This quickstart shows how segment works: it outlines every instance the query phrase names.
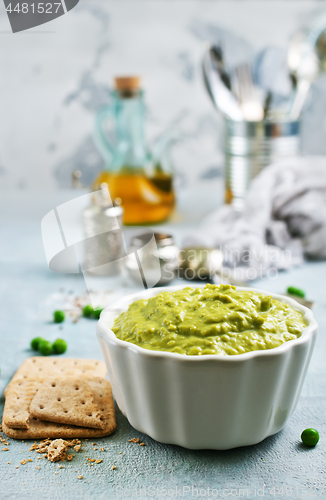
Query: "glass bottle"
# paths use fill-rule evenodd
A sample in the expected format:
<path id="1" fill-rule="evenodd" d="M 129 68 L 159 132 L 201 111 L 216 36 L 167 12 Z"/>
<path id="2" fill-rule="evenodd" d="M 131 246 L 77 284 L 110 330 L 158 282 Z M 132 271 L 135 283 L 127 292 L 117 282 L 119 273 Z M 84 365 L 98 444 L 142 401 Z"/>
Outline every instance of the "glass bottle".
<path id="1" fill-rule="evenodd" d="M 116 89 L 112 93 L 112 105 L 99 111 L 96 119 L 95 139 L 99 149 L 107 164 L 106 169 L 99 174 L 92 188 L 96 190 L 103 183 L 107 184 L 112 199 L 121 198 L 124 211 L 123 224 L 148 224 L 160 222 L 168 218 L 174 208 L 175 202 L 173 183 L 173 176 L 168 153 L 169 143 L 172 137 L 161 138 L 154 147 L 152 153 L 148 152 L 145 142 L 144 123 L 144 109 L 143 92 L 139 87 L 139 78 L 135 77 L 115 78 Z M 115 141 L 113 145 L 109 139 L 109 135 L 105 127 L 109 120 L 113 121 L 115 134 Z"/>

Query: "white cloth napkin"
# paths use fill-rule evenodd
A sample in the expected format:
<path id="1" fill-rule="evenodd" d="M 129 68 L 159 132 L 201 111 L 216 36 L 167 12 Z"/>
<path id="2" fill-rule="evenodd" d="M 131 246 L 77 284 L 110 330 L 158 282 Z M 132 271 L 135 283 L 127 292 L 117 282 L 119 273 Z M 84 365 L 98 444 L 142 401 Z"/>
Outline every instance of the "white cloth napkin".
<path id="1" fill-rule="evenodd" d="M 326 157 L 296 157 L 280 161 L 264 169 L 252 182 L 244 203 L 244 210 L 239 214 L 231 205 L 224 205 L 205 219 L 195 234 L 187 236 L 184 242 L 185 246 L 204 246 L 220 248 L 224 254 L 224 265 L 233 279 L 247 281 L 266 276 L 272 277 L 279 270 L 284 270 L 301 263 L 304 257 L 319 259 L 326 258 Z"/>

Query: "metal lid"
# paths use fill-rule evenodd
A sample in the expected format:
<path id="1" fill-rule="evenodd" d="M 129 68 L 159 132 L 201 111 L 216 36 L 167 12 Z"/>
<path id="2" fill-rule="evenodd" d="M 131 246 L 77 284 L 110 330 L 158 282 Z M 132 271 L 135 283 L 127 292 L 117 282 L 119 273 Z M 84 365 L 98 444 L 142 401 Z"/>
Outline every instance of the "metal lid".
<path id="1" fill-rule="evenodd" d="M 123 215 L 123 208 L 120 206 L 110 206 L 112 207 L 108 207 L 104 212 L 107 217 L 119 217 Z"/>
<path id="2" fill-rule="evenodd" d="M 163 233 L 158 233 L 146 232 L 148 233 L 144 233 L 136 235 L 132 238 L 131 243 L 132 246 L 141 247 L 147 243 L 154 235 L 156 243 L 160 246 L 164 246 L 173 245 L 174 241 L 172 235 L 170 235 Z"/>

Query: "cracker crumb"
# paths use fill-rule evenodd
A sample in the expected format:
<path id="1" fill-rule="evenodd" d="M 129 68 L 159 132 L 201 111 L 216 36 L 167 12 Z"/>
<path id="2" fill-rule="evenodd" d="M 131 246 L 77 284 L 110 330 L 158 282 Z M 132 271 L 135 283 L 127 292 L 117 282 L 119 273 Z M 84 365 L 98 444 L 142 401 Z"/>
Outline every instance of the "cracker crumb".
<path id="1" fill-rule="evenodd" d="M 101 451 L 105 451 L 105 448 L 103 447 L 100 448 Z"/>
<path id="2" fill-rule="evenodd" d="M 143 442 L 139 444 L 141 445 L 139 446 L 145 446 L 145 443 Z"/>
<path id="3" fill-rule="evenodd" d="M 40 447 L 43 443 L 43 445 L 51 444 L 52 441 L 51 438 L 47 438 L 45 439 L 40 442 Z"/>
<path id="4" fill-rule="evenodd" d="M 63 466 L 61 465 L 60 464 L 59 469 L 63 469 Z"/>
<path id="5" fill-rule="evenodd" d="M 83 477 L 84 476 L 80 475 L 76 478 L 81 479 L 83 479 Z"/>
<path id="6" fill-rule="evenodd" d="M 11 462 L 6 462 L 9 464 L 11 464 Z"/>
<path id="7" fill-rule="evenodd" d="M 97 448 L 93 448 L 94 451 L 97 451 L 99 449 Z"/>
<path id="8" fill-rule="evenodd" d="M 121 454 L 121 452 L 118 453 Z"/>
<path id="9" fill-rule="evenodd" d="M 9 448 L 2 448 L 2 451 L 9 451 Z"/>
<path id="10" fill-rule="evenodd" d="M 94 461 L 96 462 L 94 463 L 98 464 L 102 462 L 104 460 L 100 459 L 99 459 Z"/>
<path id="11" fill-rule="evenodd" d="M 39 447 L 37 450 L 37 453 L 41 454 L 45 453 L 48 449 L 48 446 L 41 446 L 43 447 Z"/>
<path id="12" fill-rule="evenodd" d="M 96 443 L 92 443 L 92 446 L 96 446 L 98 444 Z"/>
<path id="13" fill-rule="evenodd" d="M 28 460 L 24 459 L 19 462 L 23 465 L 24 465 L 28 462 L 26 461 Z"/>
<path id="14" fill-rule="evenodd" d="M 55 470 L 55 474 L 58 474 L 57 470 L 56 472 Z"/>
<path id="15" fill-rule="evenodd" d="M 78 439 L 75 439 L 71 440 L 66 440 L 67 445 L 68 447 L 72 447 L 76 445 L 80 445 L 82 444 L 80 440 Z"/>
<path id="16" fill-rule="evenodd" d="M 66 457 L 67 461 L 71 461 L 73 459 L 73 455 L 67 455 L 67 459 Z"/>
<path id="17" fill-rule="evenodd" d="M 133 438 L 129 440 L 128 441 L 128 442 L 137 443 L 141 442 L 140 441 L 140 439 L 138 438 Z"/>
<path id="18" fill-rule="evenodd" d="M 87 460 L 91 462 L 95 462 L 95 459 L 91 459 L 88 457 L 87 456 Z"/>
<path id="19" fill-rule="evenodd" d="M 52 442 L 48 449 L 48 460 L 53 462 L 65 460 L 67 448 L 67 443 L 63 440 L 61 439 L 57 439 L 53 441 Z"/>
<path id="20" fill-rule="evenodd" d="M 31 446 L 29 450 L 30 451 L 36 450 L 38 447 L 37 443 L 35 441 Z"/>
<path id="21" fill-rule="evenodd" d="M 74 448 L 75 451 L 78 452 L 80 451 L 81 445 L 79 444 L 77 445 L 75 445 Z"/>
<path id="22" fill-rule="evenodd" d="M 113 465 L 112 468 L 112 470 L 115 470 L 116 468 L 117 467 Z"/>
<path id="23" fill-rule="evenodd" d="M 16 466 L 16 469 L 20 468 L 18 467 L 20 466 Z"/>
<path id="24" fill-rule="evenodd" d="M 37 457 L 37 459 L 41 460 L 43 458 L 41 457 Z"/>
<path id="25" fill-rule="evenodd" d="M 40 467 L 38 466 L 35 468 L 40 469 Z"/>

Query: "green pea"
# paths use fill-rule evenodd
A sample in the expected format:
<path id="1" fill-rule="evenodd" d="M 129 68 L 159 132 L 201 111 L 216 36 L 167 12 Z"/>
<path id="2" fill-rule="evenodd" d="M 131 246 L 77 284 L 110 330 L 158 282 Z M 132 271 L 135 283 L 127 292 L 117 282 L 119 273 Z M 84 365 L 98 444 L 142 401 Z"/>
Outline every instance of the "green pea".
<path id="1" fill-rule="evenodd" d="M 53 348 L 51 342 L 45 340 L 41 340 L 38 347 L 39 352 L 44 356 L 46 356 L 52 354 L 53 350 Z"/>
<path id="2" fill-rule="evenodd" d="M 301 435 L 301 439 L 302 441 L 305 445 L 313 447 L 314 446 L 318 443 L 319 439 L 319 435 L 318 431 L 312 428 L 308 428 L 304 430 Z"/>
<path id="3" fill-rule="evenodd" d="M 31 344 L 31 349 L 36 350 L 34 351 L 38 351 L 40 342 L 44 340 L 42 337 L 37 337 L 33 339 L 32 340 L 31 342 L 30 346 Z"/>
<path id="4" fill-rule="evenodd" d="M 53 345 L 54 352 L 58 354 L 63 354 L 67 349 L 67 344 L 65 340 L 61 339 L 56 339 Z"/>
<path id="5" fill-rule="evenodd" d="M 95 311 L 92 314 L 92 316 L 93 318 L 98 320 L 102 311 L 103 311 L 103 307 L 102 309 L 93 310 Z"/>
<path id="6" fill-rule="evenodd" d="M 82 312 L 83 316 L 88 318 L 91 317 L 94 312 L 94 310 L 92 306 L 91 305 L 87 305 L 83 308 Z"/>
<path id="7" fill-rule="evenodd" d="M 304 299 L 305 297 L 305 292 L 301 289 L 291 286 L 290 285 L 287 289 L 287 293 L 291 295 L 294 295 Z"/>
<path id="8" fill-rule="evenodd" d="M 53 314 L 53 319 L 55 323 L 62 323 L 65 319 L 65 314 L 64 312 L 60 310 L 55 310 Z"/>

